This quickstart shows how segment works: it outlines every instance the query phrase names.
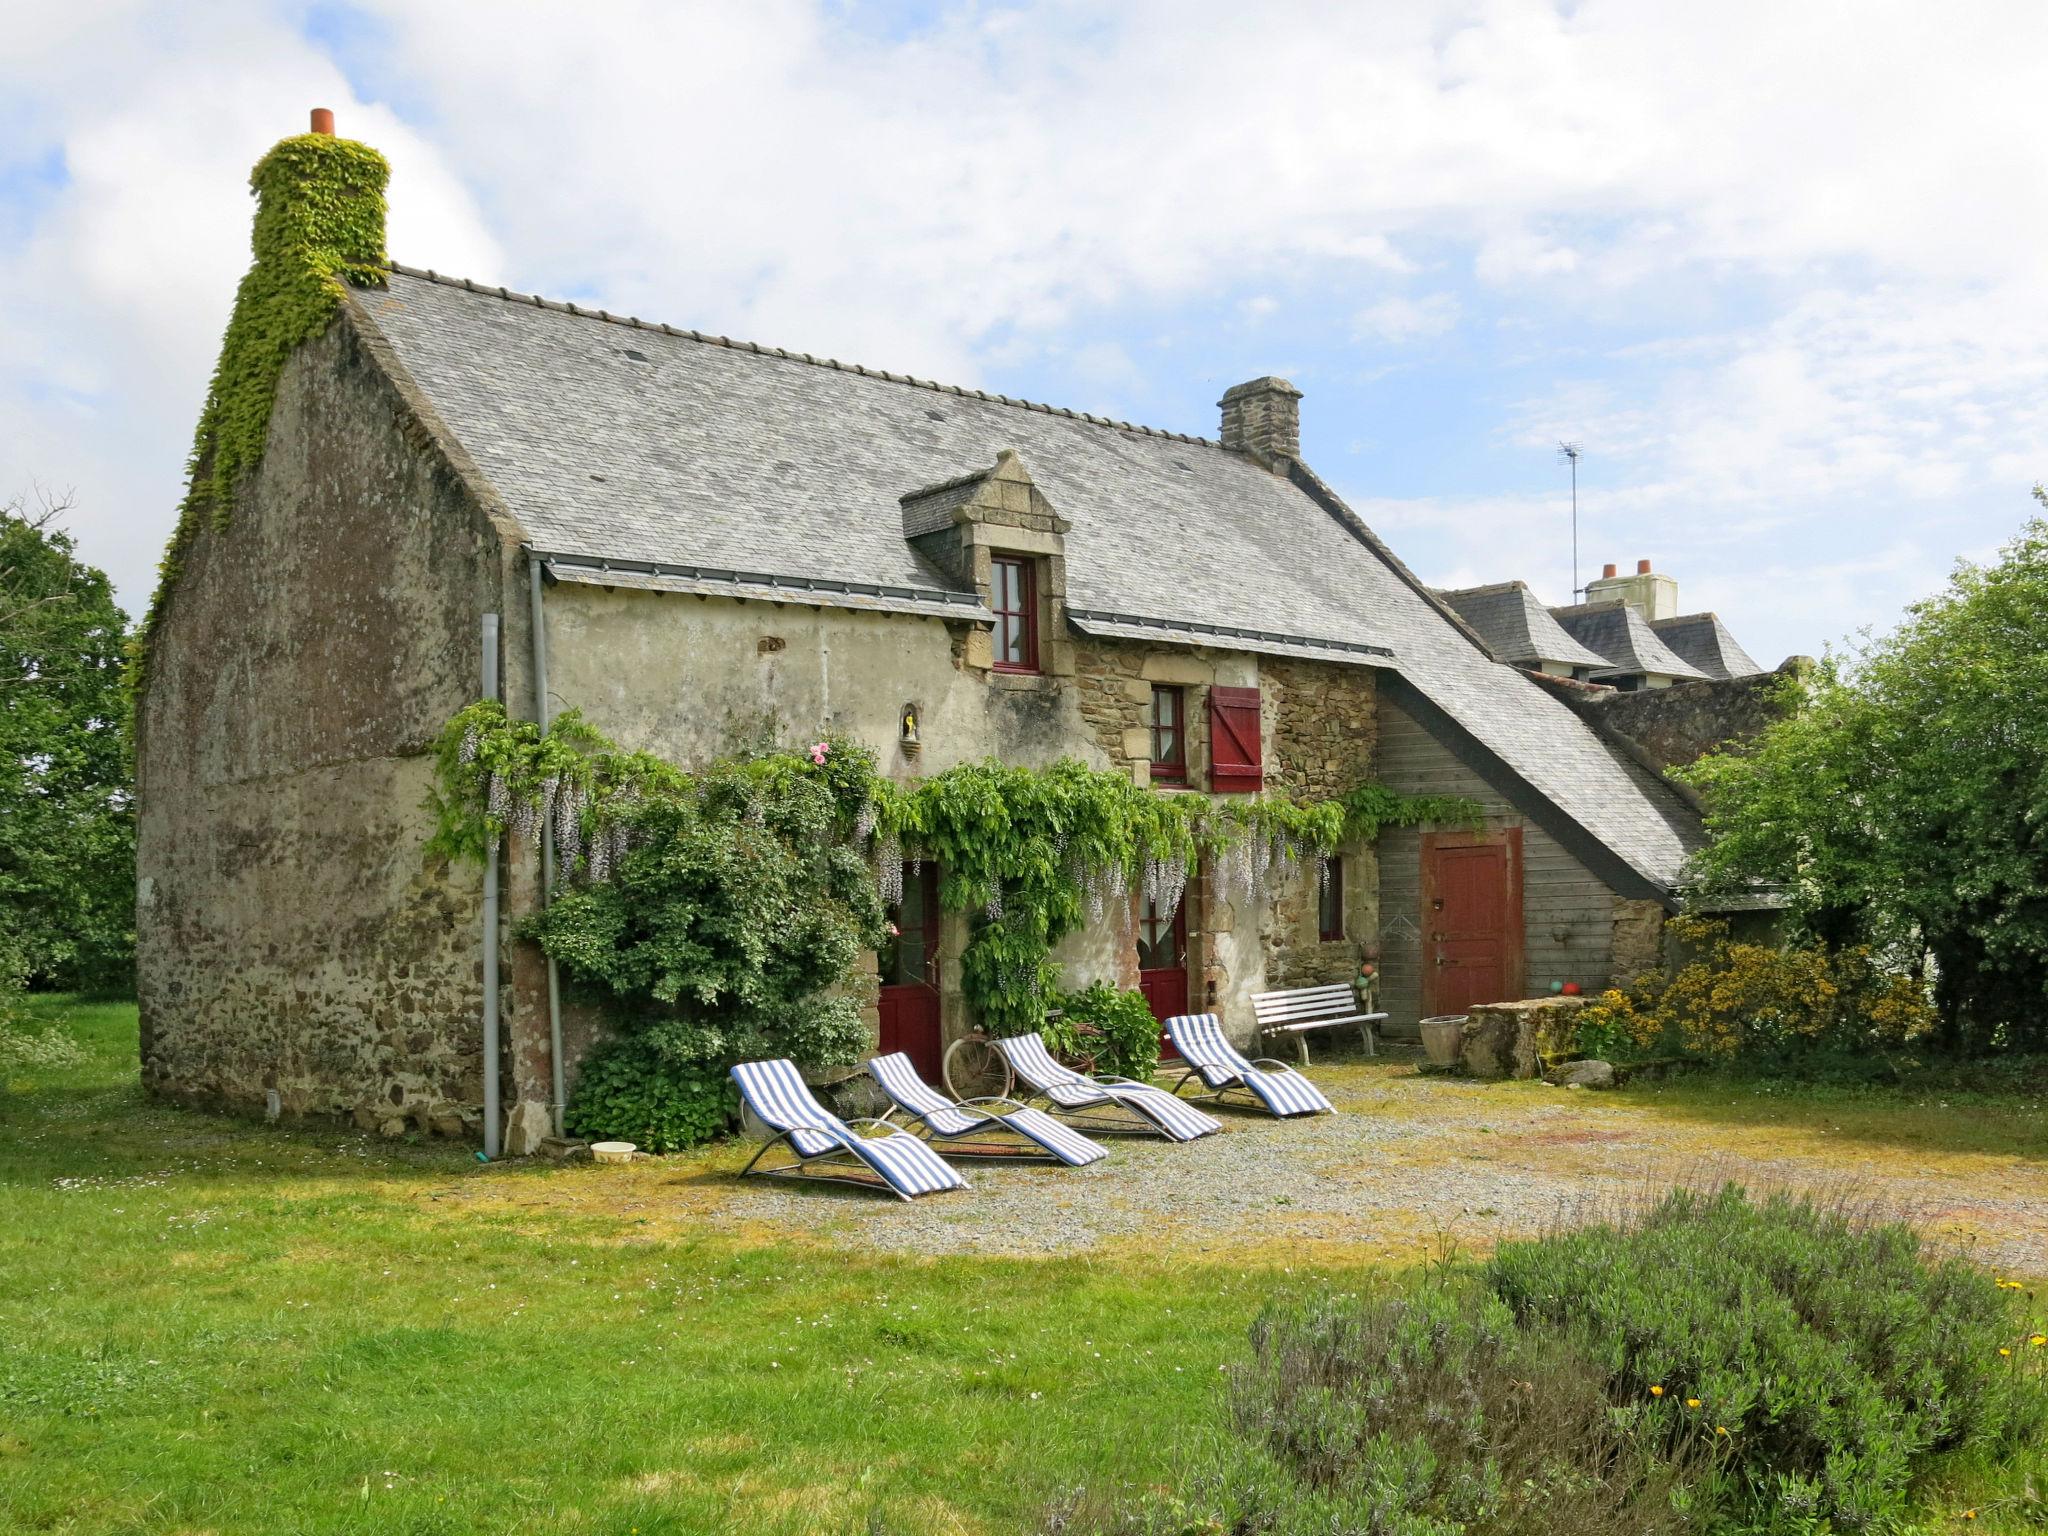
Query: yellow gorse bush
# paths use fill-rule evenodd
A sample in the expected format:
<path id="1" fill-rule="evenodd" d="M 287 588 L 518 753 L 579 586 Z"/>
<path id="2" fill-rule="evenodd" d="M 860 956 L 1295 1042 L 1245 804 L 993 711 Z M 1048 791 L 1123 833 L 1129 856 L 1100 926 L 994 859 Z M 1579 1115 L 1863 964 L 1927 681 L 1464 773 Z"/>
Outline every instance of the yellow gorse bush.
<path id="1" fill-rule="evenodd" d="M 1624 1060 L 1671 1054 L 1724 1061 L 1744 1053 L 1767 1053 L 1807 1045 L 1852 1048 L 1904 1044 L 1934 1029 L 1936 1017 L 1917 978 L 1886 969 L 1867 947 L 1832 950 L 1818 944 L 1781 947 L 1733 939 L 1726 921 L 1682 917 L 1671 924 L 1673 932 L 1695 955 L 1674 973 L 1644 977 L 1627 989 L 1609 988 L 1576 1014 L 1572 1039 L 1545 1041 L 1552 1052 L 1568 1049 Z"/>

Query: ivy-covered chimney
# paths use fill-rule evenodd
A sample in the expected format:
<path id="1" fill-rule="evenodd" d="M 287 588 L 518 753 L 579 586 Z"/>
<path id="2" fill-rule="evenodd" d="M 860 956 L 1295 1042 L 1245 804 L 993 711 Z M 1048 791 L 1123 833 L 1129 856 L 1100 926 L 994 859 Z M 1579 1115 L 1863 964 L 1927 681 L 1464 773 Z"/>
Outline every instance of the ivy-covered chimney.
<path id="1" fill-rule="evenodd" d="M 229 524 L 239 481 L 261 461 L 278 381 L 294 349 L 324 332 L 342 304 L 346 286 L 383 286 L 388 271 L 384 245 L 388 164 L 374 148 L 335 136 L 333 111 L 318 107 L 311 112 L 309 132 L 279 141 L 251 170 L 250 185 L 258 200 L 252 235 L 254 262 L 241 282 L 196 433 L 189 464 L 191 477 L 148 615 L 132 646 L 131 685 L 140 693 L 147 685 L 148 649 L 187 547 L 199 526 Z"/>

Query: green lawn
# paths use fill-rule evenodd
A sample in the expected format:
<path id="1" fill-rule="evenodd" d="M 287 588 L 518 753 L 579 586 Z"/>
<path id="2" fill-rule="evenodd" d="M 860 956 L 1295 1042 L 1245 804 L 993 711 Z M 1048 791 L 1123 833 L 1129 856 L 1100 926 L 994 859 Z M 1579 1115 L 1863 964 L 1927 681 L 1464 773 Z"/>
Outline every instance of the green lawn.
<path id="1" fill-rule="evenodd" d="M 0 1528 L 63 1531 L 782 1532 L 1024 1529 L 1063 1479 L 1168 1481 L 1174 1469 L 1158 1424 L 1198 1426 L 1215 1413 L 1217 1373 L 1277 1276 L 1234 1268 L 1164 1274 L 1075 1262 L 898 1261 L 706 1236 L 686 1243 L 642 1241 L 600 1212 L 481 1215 L 436 1199 L 465 1178 L 589 1178 L 594 1170 L 480 1173 L 467 1150 L 386 1143 L 337 1130 L 276 1130 L 151 1105 L 136 1085 L 133 1007 L 72 1007 L 67 1024 L 93 1051 L 86 1067 L 15 1079 L 0 1112 Z"/>
<path id="2" fill-rule="evenodd" d="M 1245 1324 L 1280 1289 L 1371 1284 L 1375 1271 L 1159 1259 L 899 1260 L 837 1250 L 823 1240 L 767 1243 L 707 1219 L 676 1241 L 610 1204 L 604 1169 L 479 1167 L 465 1147 L 387 1142 L 339 1128 L 277 1129 L 153 1105 L 136 1084 L 134 1008 L 43 1002 L 43 1017 L 89 1047 L 84 1066 L 15 1073 L 0 1094 L 0 1530 L 87 1532 L 963 1532 L 1025 1531 L 1063 1486 L 1174 1485 L 1190 1448 L 1220 1428 L 1219 1366 L 1242 1356 Z M 1691 1083 L 1639 1095 L 1648 1113 L 1740 1121 L 1797 1106 Z M 2037 1123 L 2019 1106 L 1975 1108 L 1971 1145 L 2039 1148 Z M 1962 1477 L 1953 1497 L 1987 1504 L 1973 1530 L 2018 1530 L 1997 1514 L 2009 1474 Z M 1882 1115 L 1862 1104 L 1824 1108 L 1829 1123 L 1854 1124 L 1877 1136 Z"/>

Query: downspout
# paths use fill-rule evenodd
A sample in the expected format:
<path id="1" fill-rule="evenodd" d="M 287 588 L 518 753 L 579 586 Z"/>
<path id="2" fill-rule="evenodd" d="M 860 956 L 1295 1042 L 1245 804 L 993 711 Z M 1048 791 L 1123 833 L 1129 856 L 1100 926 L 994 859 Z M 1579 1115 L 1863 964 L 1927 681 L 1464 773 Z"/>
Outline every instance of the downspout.
<path id="1" fill-rule="evenodd" d="M 543 610 L 543 574 L 541 562 L 530 545 L 526 550 L 529 573 L 530 617 L 536 720 L 544 736 L 550 723 L 545 624 Z M 546 962 L 551 1074 L 551 1110 L 553 1135 L 563 1137 L 566 1099 L 558 965 L 552 954 Z M 542 829 L 542 907 L 551 904 L 555 881 L 555 834 L 552 823 Z"/>
<path id="2" fill-rule="evenodd" d="M 500 1036 L 499 937 L 500 917 L 499 848 L 492 847 L 485 863 L 482 918 L 484 1159 L 496 1159 L 501 1153 L 502 1124 L 500 1082 Z M 496 701 L 500 695 L 499 652 L 499 615 L 494 612 L 482 615 L 482 697 Z"/>

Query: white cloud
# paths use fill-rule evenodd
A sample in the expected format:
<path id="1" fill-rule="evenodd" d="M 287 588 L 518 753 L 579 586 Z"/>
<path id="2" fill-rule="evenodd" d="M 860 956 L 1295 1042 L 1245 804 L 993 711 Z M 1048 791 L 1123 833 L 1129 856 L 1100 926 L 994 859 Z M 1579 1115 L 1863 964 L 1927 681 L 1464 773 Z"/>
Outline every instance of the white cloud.
<path id="1" fill-rule="evenodd" d="M 59 146 L 72 179 L 0 260 L 0 493 L 33 477 L 80 485 L 87 545 L 138 602 L 177 497 L 183 454 L 247 242 L 247 165 L 318 102 L 394 160 L 391 250 L 403 260 L 966 383 L 988 366 L 1055 357 L 1107 388 L 1137 388 L 1130 358 L 1094 332 L 1105 318 L 1185 307 L 1199 336 L 1219 306 L 1335 294 L 1335 326 L 1391 274 L 1426 278 L 1431 294 L 1367 305 L 1359 331 L 1387 343 L 1433 335 L 1481 302 L 1451 292 L 1469 277 L 1501 311 L 1679 313 L 1691 285 L 1747 274 L 1772 308 L 1740 331 L 1676 321 L 1662 355 L 1627 360 L 1640 389 L 1557 367 L 1558 386 L 1503 427 L 1534 442 L 1583 433 L 1606 480 L 1604 507 L 1702 556 L 1731 530 L 1805 528 L 1860 497 L 1898 516 L 2048 471 L 2040 385 L 2048 355 L 2048 141 L 2034 120 L 2048 80 L 2048 9 L 2024 0 L 1959 8 L 1887 3 L 1644 5 L 1637 0 L 1452 0 L 1408 7 L 1144 0 L 1109 11 L 1077 1 L 959 10 L 905 34 L 868 31 L 861 8 L 771 0 L 745 6 L 618 0 L 565 13 L 538 0 L 373 0 L 372 77 L 408 114 L 365 100 L 296 28 L 299 8 L 239 0 L 203 7 L 89 3 L 12 9 L 0 98 L 23 147 Z M 1512 538 L 1516 503 L 1380 505 L 1391 530 L 1451 514 Z M 1467 550 L 1499 576 L 1512 543 Z"/>
<path id="2" fill-rule="evenodd" d="M 1435 293 L 1418 298 L 1395 296 L 1361 310 L 1353 318 L 1353 336 L 1362 339 L 1374 339 L 1390 344 L 1399 345 L 1442 334 L 1457 324 L 1461 307 L 1453 294 Z"/>

